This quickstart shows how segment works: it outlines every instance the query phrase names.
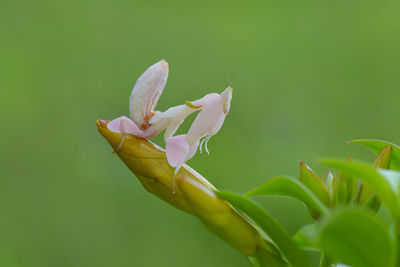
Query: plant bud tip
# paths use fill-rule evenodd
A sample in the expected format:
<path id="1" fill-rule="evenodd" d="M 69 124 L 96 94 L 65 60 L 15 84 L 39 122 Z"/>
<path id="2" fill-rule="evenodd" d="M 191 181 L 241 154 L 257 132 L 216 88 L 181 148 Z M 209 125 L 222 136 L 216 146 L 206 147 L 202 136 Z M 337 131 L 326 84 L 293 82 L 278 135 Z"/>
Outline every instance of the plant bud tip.
<path id="1" fill-rule="evenodd" d="M 107 120 L 97 120 L 96 123 L 99 127 L 100 126 L 104 127 L 110 122 Z"/>

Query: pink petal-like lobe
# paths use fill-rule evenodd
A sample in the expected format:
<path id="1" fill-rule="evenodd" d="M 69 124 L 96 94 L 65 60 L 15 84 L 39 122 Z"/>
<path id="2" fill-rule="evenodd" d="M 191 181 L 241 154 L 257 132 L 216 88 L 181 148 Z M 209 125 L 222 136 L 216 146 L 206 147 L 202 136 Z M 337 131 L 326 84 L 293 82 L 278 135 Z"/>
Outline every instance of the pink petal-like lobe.
<path id="1" fill-rule="evenodd" d="M 191 108 L 186 105 L 180 105 L 178 106 L 172 107 L 164 112 L 156 112 L 155 116 L 150 120 L 151 126 L 155 131 L 160 132 L 166 128 L 165 138 L 168 138 L 175 134 L 175 133 L 179 127 L 187 117 L 191 114 L 197 110 L 192 108 Z"/>
<path id="2" fill-rule="evenodd" d="M 187 161 L 193 157 L 197 149 L 197 145 L 191 146 L 187 143 L 186 139 L 186 135 L 185 134 L 183 135 L 179 135 L 172 137 L 169 138 L 165 140 L 166 144 L 166 152 L 168 163 L 173 167 L 177 167 L 178 169 Z"/>
<path id="3" fill-rule="evenodd" d="M 130 98 L 130 116 L 135 123 L 143 130 L 147 129 L 150 125 L 149 123 L 150 119 L 155 115 L 154 110 L 157 103 L 162 93 L 166 83 L 168 76 L 169 69 L 168 64 L 165 60 L 162 60 L 149 67 L 138 79 L 132 91 Z"/>
<path id="4" fill-rule="evenodd" d="M 229 112 L 231 99 L 232 99 L 233 88 L 231 87 L 229 87 L 223 91 L 220 95 L 223 103 L 223 110 L 226 115 Z"/>
<path id="5" fill-rule="evenodd" d="M 223 111 L 223 103 L 221 98 L 218 94 L 218 98 L 213 98 L 208 102 L 204 104 L 202 109 L 194 121 L 188 132 L 187 137 L 187 142 L 192 145 L 198 142 L 202 138 L 206 136 L 216 134 L 221 127 L 224 121 L 226 115 Z"/>
<path id="6" fill-rule="evenodd" d="M 122 116 L 118 118 L 113 120 L 109 123 L 107 124 L 107 128 L 112 131 L 115 132 L 120 133 L 123 135 L 131 134 L 142 138 L 149 138 L 159 134 L 156 132 L 151 128 L 148 129 L 143 131 L 129 118 L 125 116 Z"/>
<path id="7" fill-rule="evenodd" d="M 123 134 L 132 134 L 137 135 L 141 133 L 143 131 L 139 129 L 139 128 L 132 120 L 125 116 L 121 116 L 113 120 L 109 123 L 107 124 L 107 128 L 112 131 L 115 132 Z"/>

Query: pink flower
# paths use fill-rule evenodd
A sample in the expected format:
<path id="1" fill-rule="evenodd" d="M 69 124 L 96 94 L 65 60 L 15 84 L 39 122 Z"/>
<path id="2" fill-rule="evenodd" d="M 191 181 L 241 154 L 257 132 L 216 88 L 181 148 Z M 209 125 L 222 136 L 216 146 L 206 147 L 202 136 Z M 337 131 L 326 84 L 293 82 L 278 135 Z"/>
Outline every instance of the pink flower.
<path id="1" fill-rule="evenodd" d="M 131 134 L 143 138 L 149 138 L 157 135 L 165 130 L 164 137 L 166 145 L 166 152 L 168 163 L 175 168 L 175 175 L 185 162 L 192 158 L 196 152 L 199 145 L 201 150 L 202 143 L 205 143 L 205 148 L 208 154 L 207 142 L 210 138 L 219 131 L 229 110 L 232 96 L 232 88 L 229 87 L 220 94 L 214 93 L 208 94 L 200 99 L 170 108 L 163 112 L 154 110 L 165 86 L 168 76 L 168 64 L 164 59 L 149 67 L 138 79 L 133 89 L 130 99 L 130 118 L 122 116 L 110 122 L 107 126 L 109 130 L 123 134 L 123 138 L 117 150 L 121 147 L 126 136 Z M 173 136 L 179 127 L 188 116 L 196 111 L 200 111 L 191 126 L 187 134 Z"/>

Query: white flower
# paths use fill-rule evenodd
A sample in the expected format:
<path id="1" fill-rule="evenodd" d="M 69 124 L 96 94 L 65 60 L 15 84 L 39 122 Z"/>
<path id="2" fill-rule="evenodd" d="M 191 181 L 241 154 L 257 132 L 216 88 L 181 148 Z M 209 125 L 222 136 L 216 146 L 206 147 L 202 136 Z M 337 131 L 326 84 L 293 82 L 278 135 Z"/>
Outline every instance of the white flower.
<path id="1" fill-rule="evenodd" d="M 124 136 L 119 148 L 123 145 L 124 138 L 130 134 L 144 138 L 149 138 L 159 134 L 166 129 L 164 136 L 166 147 L 166 152 L 168 163 L 175 168 L 175 175 L 185 162 L 194 156 L 200 143 L 200 151 L 203 143 L 208 154 L 207 143 L 210 138 L 219 131 L 229 110 L 232 96 L 232 88 L 228 87 L 221 94 L 213 93 L 205 95 L 203 98 L 177 106 L 170 108 L 164 112 L 154 111 L 156 105 L 161 95 L 166 83 L 168 75 L 168 64 L 164 59 L 157 63 L 149 67 L 138 79 L 133 89 L 130 99 L 130 118 L 123 116 L 113 120 L 107 126 L 109 130 L 120 133 Z M 187 134 L 173 136 L 187 116 L 197 111 L 200 111 L 191 126 Z M 203 138 L 203 142 L 199 142 Z"/>

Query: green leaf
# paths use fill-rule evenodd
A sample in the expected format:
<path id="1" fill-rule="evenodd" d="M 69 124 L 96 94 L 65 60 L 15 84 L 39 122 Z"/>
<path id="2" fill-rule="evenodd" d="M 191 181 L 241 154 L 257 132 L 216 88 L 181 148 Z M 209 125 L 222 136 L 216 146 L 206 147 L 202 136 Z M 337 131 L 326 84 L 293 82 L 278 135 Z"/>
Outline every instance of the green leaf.
<path id="1" fill-rule="evenodd" d="M 377 158 L 374 163 L 374 166 L 380 168 L 385 169 L 389 169 L 390 167 L 390 165 L 392 153 L 393 150 L 391 145 L 388 145 L 379 153 Z"/>
<path id="2" fill-rule="evenodd" d="M 391 187 L 392 190 L 394 194 L 397 198 L 398 202 L 400 202 L 400 172 L 391 170 L 379 169 L 378 171 L 380 175 L 382 175 L 387 182 Z"/>
<path id="3" fill-rule="evenodd" d="M 278 256 L 273 254 L 266 250 L 261 247 L 259 247 L 257 257 L 258 255 L 258 260 L 260 267 L 287 267 L 289 266 L 287 262 L 282 259 L 282 258 Z"/>
<path id="4" fill-rule="evenodd" d="M 333 182 L 334 176 L 332 172 L 330 170 L 326 176 L 325 181 L 325 183 L 329 194 L 332 195 L 333 191 Z"/>
<path id="5" fill-rule="evenodd" d="M 320 213 L 326 216 L 329 212 L 327 208 L 314 194 L 314 193 L 303 184 L 297 180 L 291 177 L 279 176 L 270 179 L 262 185 L 246 193 L 247 196 L 267 195 L 272 196 L 284 196 L 293 198 L 305 203 L 304 204 L 308 207 L 312 207 Z"/>
<path id="6" fill-rule="evenodd" d="M 390 168 L 394 170 L 400 170 L 400 147 L 392 143 L 386 141 L 369 139 L 365 139 L 361 140 L 353 140 L 348 142 L 348 143 L 364 145 L 372 150 L 377 154 L 379 154 L 386 146 L 390 145 L 392 148 L 392 152 L 391 159 Z"/>
<path id="7" fill-rule="evenodd" d="M 340 172 L 338 176 L 339 184 L 337 182 L 335 186 L 339 186 L 339 188 L 336 187 L 336 191 L 332 193 L 333 197 L 333 201 L 337 204 L 341 202 L 342 201 L 338 201 L 339 199 L 343 201 L 342 196 L 345 190 L 345 201 L 343 202 L 349 203 L 353 201 L 356 197 L 358 192 L 358 182 L 356 178 L 350 175 Z M 350 154 L 348 157 L 348 161 L 352 161 Z M 341 183 L 344 182 L 344 185 Z"/>
<path id="8" fill-rule="evenodd" d="M 372 209 L 375 208 L 373 207 L 379 208 L 379 201 L 375 195 L 374 196 L 373 190 L 369 187 L 365 185 L 361 185 L 363 186 L 360 188 L 359 201 L 361 203 L 366 203 L 366 206 Z M 391 158 L 392 150 L 392 146 L 388 145 L 380 152 L 373 165 L 373 166 L 378 168 L 389 169 Z"/>
<path id="9" fill-rule="evenodd" d="M 318 245 L 316 242 L 315 238 L 316 234 L 315 227 L 316 229 L 315 224 L 309 224 L 311 225 L 307 225 L 298 231 L 293 237 L 294 242 L 300 247 L 304 249 L 313 250 L 319 250 Z"/>
<path id="10" fill-rule="evenodd" d="M 249 259 L 249 260 L 253 265 L 255 267 L 260 267 L 260 264 L 258 258 L 251 256 L 247 258 Z"/>
<path id="11" fill-rule="evenodd" d="M 257 250 L 256 257 L 254 256 L 247 257 L 253 265 L 257 267 L 289 267 L 288 263 L 282 256 L 280 251 L 278 250 L 276 246 L 268 241 L 269 242 L 262 242 L 257 248 Z"/>
<path id="12" fill-rule="evenodd" d="M 320 262 L 320 267 L 338 267 L 338 264 L 335 264 L 330 257 L 323 253 L 321 253 Z M 346 265 L 342 265 L 339 267 L 343 266 L 346 267 Z"/>
<path id="13" fill-rule="evenodd" d="M 339 174 L 345 182 L 346 184 L 346 190 L 347 194 L 346 198 L 346 202 L 351 202 L 357 196 L 358 188 L 358 183 L 356 178 L 350 175 L 346 174 L 345 174 L 342 172 Z"/>
<path id="14" fill-rule="evenodd" d="M 334 159 L 323 159 L 319 161 L 323 164 L 342 170 L 344 172 L 357 177 L 374 190 L 374 191 L 381 200 L 388 208 L 392 213 L 395 218 L 399 218 L 400 212 L 399 181 L 400 179 L 398 175 L 397 176 L 398 172 L 386 170 L 379 170 L 371 166 L 361 162 L 353 161 L 352 162 Z"/>
<path id="15" fill-rule="evenodd" d="M 235 207 L 243 212 L 261 228 L 271 239 L 278 247 L 291 265 L 294 267 L 311 267 L 312 265 L 308 257 L 294 242 L 292 238 L 280 224 L 269 214 L 261 207 L 249 199 L 241 195 L 229 192 L 215 192 L 219 197 L 231 203 Z"/>
<path id="16" fill-rule="evenodd" d="M 309 188 L 321 201 L 323 203 L 327 206 L 330 207 L 331 203 L 331 197 L 326 186 L 323 182 L 320 177 L 316 175 L 312 169 L 307 165 L 306 165 L 304 161 L 300 161 L 300 175 L 299 177 L 301 182 Z"/>
<path id="17" fill-rule="evenodd" d="M 396 260 L 396 240 L 393 234 L 383 222 L 371 214 L 361 210 L 350 209 L 340 211 L 332 216 L 326 218 L 322 223 L 318 230 L 318 243 L 322 250 L 336 261 L 355 267 L 390 267 L 395 266 Z"/>
<path id="18" fill-rule="evenodd" d="M 342 174 L 340 174 L 334 176 L 333 185 L 333 191 L 332 196 L 334 205 L 339 205 L 345 203 L 347 200 L 347 195 L 348 197 L 347 190 L 347 184 Z"/>

